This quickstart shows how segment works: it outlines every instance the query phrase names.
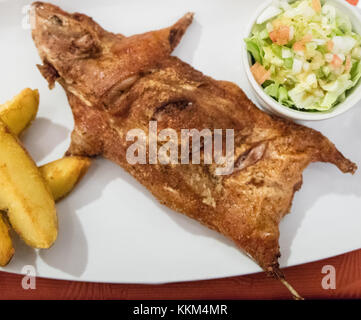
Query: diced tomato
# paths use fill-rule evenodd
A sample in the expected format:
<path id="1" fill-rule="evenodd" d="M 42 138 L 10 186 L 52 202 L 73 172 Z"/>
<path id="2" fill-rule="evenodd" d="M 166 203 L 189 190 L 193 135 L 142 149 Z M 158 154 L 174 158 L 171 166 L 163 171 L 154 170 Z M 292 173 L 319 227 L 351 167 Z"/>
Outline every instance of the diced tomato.
<path id="1" fill-rule="evenodd" d="M 320 0 L 312 0 L 312 8 L 318 13 L 320 13 L 322 8 Z"/>
<path id="2" fill-rule="evenodd" d="M 335 54 L 333 57 L 333 59 L 331 63 L 331 65 L 335 68 L 339 68 L 343 63 L 342 59 L 337 55 Z"/>
<path id="3" fill-rule="evenodd" d="M 305 51 L 305 45 L 303 41 L 297 41 L 299 42 L 295 42 L 293 46 L 293 50 L 296 51 Z"/>
<path id="4" fill-rule="evenodd" d="M 277 35 L 277 30 L 273 30 L 273 31 L 269 33 L 269 36 L 273 43 L 274 41 L 274 44 L 277 40 L 277 37 L 278 33 Z"/>
<path id="5" fill-rule="evenodd" d="M 302 39 L 302 40 L 295 42 L 293 46 L 293 50 L 296 51 L 305 51 L 305 44 L 313 40 L 311 39 L 313 38 L 311 34 L 306 34 Z"/>
<path id="6" fill-rule="evenodd" d="M 351 70 L 352 64 L 351 56 L 349 54 L 346 58 L 345 66 L 345 70 L 348 72 Z"/>
<path id="7" fill-rule="evenodd" d="M 278 45 L 285 45 L 289 42 L 290 36 L 290 28 L 287 26 L 282 26 L 277 29 L 271 32 L 270 33 L 269 35 L 273 43 L 275 43 Z"/>
<path id="8" fill-rule="evenodd" d="M 332 52 L 334 48 L 334 42 L 331 40 L 330 39 L 327 43 L 327 48 L 328 52 Z"/>
<path id="9" fill-rule="evenodd" d="M 254 77 L 258 84 L 262 85 L 265 81 L 270 79 L 271 73 L 270 71 L 265 69 L 260 63 L 257 62 L 251 67 L 251 71 Z"/>
<path id="10" fill-rule="evenodd" d="M 359 0 L 345 0 L 348 2 L 352 5 L 356 6 L 358 4 Z"/>

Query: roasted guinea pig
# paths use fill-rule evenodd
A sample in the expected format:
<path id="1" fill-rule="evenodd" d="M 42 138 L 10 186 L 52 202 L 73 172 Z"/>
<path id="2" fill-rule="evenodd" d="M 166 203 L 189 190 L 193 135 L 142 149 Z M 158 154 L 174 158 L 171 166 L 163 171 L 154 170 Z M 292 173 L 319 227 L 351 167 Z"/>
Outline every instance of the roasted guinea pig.
<path id="1" fill-rule="evenodd" d="M 251 257 L 266 271 L 277 277 L 283 278 L 277 261 L 280 256 L 279 243 L 279 223 L 283 216 L 289 212 L 295 192 L 301 188 L 303 170 L 312 162 L 333 162 L 343 173 L 355 173 L 356 165 L 345 158 L 327 138 L 315 130 L 267 114 L 257 108 L 235 84 L 210 78 L 175 57 L 169 56 L 192 21 L 193 15 L 187 14 L 171 27 L 129 37 L 105 31 L 89 17 L 78 13 L 70 14 L 53 5 L 37 2 L 32 5 L 33 23 L 32 35 L 43 63 L 39 68 L 51 87 L 57 80 L 66 92 L 74 116 L 75 126 L 68 154 L 86 156 L 102 156 L 120 165 L 141 183 L 164 205 L 188 216 L 232 239 L 238 247 Z M 234 129 L 234 171 L 227 175 L 217 175 L 215 164 L 129 164 L 126 155 L 130 143 L 126 138 L 128 131 L 138 128 L 148 133 L 151 120 L 157 121 L 158 131 L 168 128 L 179 130 L 183 128 L 198 129 Z"/>

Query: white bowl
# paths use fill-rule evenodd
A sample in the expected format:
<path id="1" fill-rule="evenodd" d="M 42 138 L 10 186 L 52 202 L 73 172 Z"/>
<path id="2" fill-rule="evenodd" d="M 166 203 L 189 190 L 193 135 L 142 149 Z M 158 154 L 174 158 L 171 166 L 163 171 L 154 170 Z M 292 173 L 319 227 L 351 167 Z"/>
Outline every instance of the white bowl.
<path id="1" fill-rule="evenodd" d="M 352 93 L 347 97 L 345 101 L 339 104 L 329 111 L 323 112 L 314 112 L 298 111 L 282 105 L 265 93 L 262 87 L 255 80 L 251 72 L 251 57 L 247 50 L 245 44 L 243 44 L 243 61 L 247 77 L 255 94 L 258 101 L 263 108 L 273 113 L 283 117 L 295 120 L 323 120 L 335 117 L 347 111 L 356 105 L 361 99 L 361 92 L 360 81 L 354 89 Z M 359 9 L 351 5 L 346 0 L 327 0 L 327 2 L 333 5 L 341 11 L 348 15 L 350 17 L 354 30 L 361 35 L 361 15 Z M 264 10 L 273 3 L 273 0 L 266 0 L 262 6 L 257 11 L 246 30 L 245 38 L 249 37 L 257 19 Z"/>

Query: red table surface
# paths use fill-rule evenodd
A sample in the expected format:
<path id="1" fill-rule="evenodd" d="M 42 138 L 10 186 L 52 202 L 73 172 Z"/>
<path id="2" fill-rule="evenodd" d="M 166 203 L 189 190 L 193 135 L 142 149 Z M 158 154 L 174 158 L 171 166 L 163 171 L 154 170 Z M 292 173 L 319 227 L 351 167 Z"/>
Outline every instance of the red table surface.
<path id="1" fill-rule="evenodd" d="M 36 290 L 24 290 L 21 284 L 23 276 L 0 272 L 0 299 L 49 299 L 53 300 L 60 299 L 101 299 L 160 300 L 183 299 L 286 299 L 292 298 L 282 284 L 262 273 L 252 275 L 212 280 L 155 285 L 121 284 L 88 283 L 84 282 L 65 281 L 36 278 Z M 285 277 L 305 299 L 361 299 L 361 249 L 353 252 L 325 260 L 284 269 Z M 336 290 L 326 290 L 322 288 L 322 279 L 326 275 L 322 273 L 322 269 L 326 264 L 334 267 L 336 271 Z"/>

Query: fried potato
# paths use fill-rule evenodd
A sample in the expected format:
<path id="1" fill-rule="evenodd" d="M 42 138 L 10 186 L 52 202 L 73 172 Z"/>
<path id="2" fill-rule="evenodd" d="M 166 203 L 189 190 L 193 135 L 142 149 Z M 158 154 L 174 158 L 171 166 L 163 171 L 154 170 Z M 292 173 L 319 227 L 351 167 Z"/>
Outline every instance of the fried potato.
<path id="1" fill-rule="evenodd" d="M 5 139 L 0 142 L 0 186 L 7 184 L 2 191 L 11 193 L 8 195 L 0 195 L 0 209 L 9 211 L 9 218 L 14 225 L 14 229 L 18 232 L 29 245 L 39 248 L 47 248 L 54 242 L 57 236 L 57 221 L 55 211 L 49 198 L 49 191 L 42 186 L 41 190 L 34 193 L 39 197 L 32 198 L 33 192 L 26 194 L 32 188 L 17 189 L 19 183 L 13 180 L 12 170 L 23 170 L 24 163 L 29 175 L 27 179 L 24 174 L 17 175 L 21 182 L 27 184 L 30 179 L 39 180 L 39 176 L 34 171 L 34 164 L 17 140 L 7 129 L 9 128 L 14 135 L 19 135 L 29 126 L 36 116 L 39 104 L 39 95 L 37 90 L 25 89 L 10 101 L 0 106 L 0 140 Z M 63 198 L 70 193 L 89 168 L 92 160 L 82 157 L 67 157 L 42 166 L 38 171 L 43 177 L 53 197 L 57 201 Z M 8 264 L 15 252 L 9 232 L 10 227 L 0 210 L 0 267 Z M 35 209 L 41 202 L 41 194 L 43 194 L 45 206 L 38 217 Z M 18 164 L 9 167 L 6 161 L 11 161 L 12 157 L 19 157 L 19 150 L 21 155 Z M 5 158 L 3 152 L 12 152 Z M 46 209 L 49 209 L 49 214 L 46 214 Z M 20 201 L 18 205 L 13 202 Z M 35 181 L 35 185 L 40 183 Z"/>
<path id="2" fill-rule="evenodd" d="M 9 101 L 2 105 L 0 105 L 0 117 L 4 122 L 11 130 L 14 134 L 19 135 L 35 118 L 38 111 L 39 101 L 39 95 L 38 90 L 34 90 L 27 88 L 22 91 L 10 101 Z"/>
<path id="3" fill-rule="evenodd" d="M 53 244 L 57 237 L 58 232 L 57 219 L 54 201 L 50 189 L 46 184 L 38 169 L 17 138 L 7 127 L 4 122 L 0 120 L 0 210 L 7 211 L 8 217 L 11 225 L 29 246 L 37 248 L 48 248 Z"/>
<path id="4" fill-rule="evenodd" d="M 54 199 L 57 201 L 61 199 L 70 193 L 77 183 L 83 176 L 85 174 L 91 163 L 90 159 L 82 157 L 69 157 L 52 162 L 43 166 L 40 170 L 51 189 Z M 14 134 L 18 135 L 26 128 L 27 128 L 34 119 L 38 111 L 39 99 L 38 90 L 25 89 L 11 100 L 3 105 L 0 105 L 0 118 Z"/>
<path id="5" fill-rule="evenodd" d="M 50 188 L 52 194 L 55 201 L 58 201 L 62 199 L 72 191 L 76 185 L 85 174 L 91 164 L 91 160 L 89 158 L 79 157 L 67 157 L 47 164 L 39 168 L 40 171 L 46 182 Z M 15 252 L 9 232 L 10 227 L 0 211 L 0 267 L 6 266 L 9 263 Z"/>
<path id="6" fill-rule="evenodd" d="M 63 198 L 71 192 L 75 186 L 84 175 L 87 171 L 92 161 L 88 158 L 82 157 L 77 157 L 66 157 L 47 164 L 39 168 L 40 172 L 49 186 L 56 202 Z"/>
<path id="7" fill-rule="evenodd" d="M 15 251 L 13 247 L 12 241 L 10 237 L 9 230 L 10 229 L 8 224 L 4 217 L 3 217 L 1 213 L 0 214 L 0 266 L 2 267 L 7 265 L 10 261 L 13 256 Z"/>

